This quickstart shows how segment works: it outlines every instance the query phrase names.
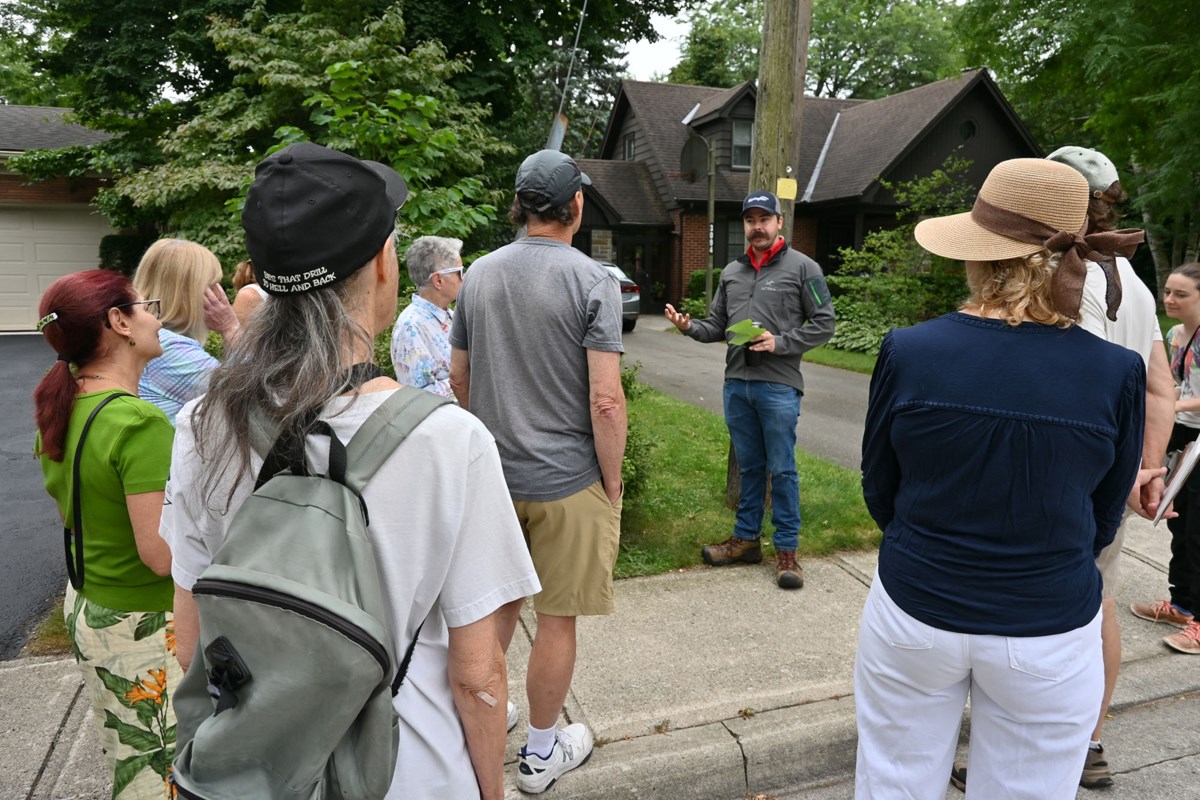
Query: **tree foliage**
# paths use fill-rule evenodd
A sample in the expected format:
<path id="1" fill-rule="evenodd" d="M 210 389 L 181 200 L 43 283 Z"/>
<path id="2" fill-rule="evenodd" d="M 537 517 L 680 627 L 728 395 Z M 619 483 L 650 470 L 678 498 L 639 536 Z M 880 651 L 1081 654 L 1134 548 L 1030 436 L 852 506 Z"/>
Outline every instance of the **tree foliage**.
<path id="1" fill-rule="evenodd" d="M 957 74 L 963 64 L 955 32 L 957 6 L 948 0 L 814 0 L 806 85 L 809 95 L 831 97 L 878 98 Z M 720 0 L 692 13 L 690 30 L 681 52 L 681 60 L 667 77 L 674 82 L 726 87 L 757 77 L 763 10 L 762 0 L 739 4 L 726 0 Z"/>
<path id="2" fill-rule="evenodd" d="M 875 99 L 956 75 L 963 65 L 955 32 L 957 5 L 949 0 L 815 0 L 808 69 L 808 87 L 813 96 Z"/>
<path id="3" fill-rule="evenodd" d="M 692 12 L 689 19 L 690 27 L 681 51 L 681 59 L 668 73 L 667 80 L 674 83 L 726 88 L 754 79 L 758 76 L 761 26 L 764 11 L 764 0 L 749 0 L 740 3 L 735 0 L 718 0 Z"/>
<path id="4" fill-rule="evenodd" d="M 841 262 L 837 272 L 828 277 L 838 316 L 837 331 L 827 346 L 831 348 L 876 354 L 884 335 L 892 328 L 910 325 L 953 310 L 966 295 L 966 287 L 961 264 L 930 255 L 916 244 L 913 231 L 918 220 L 925 217 L 959 213 L 970 208 L 974 198 L 974 189 L 964 178 L 971 162 L 952 155 L 928 176 L 895 184 L 881 181 L 901 206 L 895 227 L 868 232 L 860 249 L 842 248 L 839 252 Z"/>
<path id="5" fill-rule="evenodd" d="M 486 109 L 460 101 L 449 81 L 467 68 L 463 62 L 450 60 L 435 42 L 403 51 L 404 23 L 396 7 L 377 18 L 347 19 L 317 3 L 290 14 L 273 14 L 258 4 L 239 20 L 214 18 L 209 35 L 236 74 L 232 87 L 210 98 L 202 110 L 163 138 L 164 163 L 123 176 L 113 190 L 140 208 L 157 210 L 175 231 L 208 244 L 228 261 L 239 257 L 241 236 L 236 219 L 255 163 L 278 147 L 305 139 L 393 166 L 410 182 L 410 198 L 401 219 L 416 232 L 468 234 L 495 214 L 490 195 L 476 176 L 489 156 L 506 151 L 505 146 L 490 137 L 484 125 Z"/>
<path id="6" fill-rule="evenodd" d="M 472 69 L 454 84 L 464 98 L 491 105 L 498 121 L 519 120 L 528 113 L 546 122 L 540 126 L 548 129 L 551 114 L 557 107 L 557 93 L 553 106 L 531 110 L 525 104 L 531 95 L 513 90 L 538 84 L 562 84 L 566 62 L 556 56 L 572 49 L 582 7 L 578 0 L 548 0 L 532 4 L 523 0 L 488 0 L 467 5 L 402 0 L 401 7 L 409 26 L 407 46 L 438 40 L 452 58 L 468 58 Z M 651 19 L 654 14 L 673 16 L 683 7 L 683 0 L 595 0 L 589 3 L 578 43 L 584 62 L 614 66 L 620 62 L 619 47 L 638 39 L 657 40 Z M 562 64 L 562 71 L 545 69 L 550 64 Z"/>
<path id="7" fill-rule="evenodd" d="M 390 0 L 110 0 L 8 0 L 28 35 L 13 42 L 33 72 L 69 84 L 69 95 L 53 102 L 75 107 L 82 124 L 118 135 L 93 147 L 30 152 L 10 163 L 33 180 L 98 172 L 119 179 L 95 201 L 115 227 L 154 227 L 224 240 L 236 235 L 227 203 L 244 189 L 251 165 L 272 147 L 299 137 L 339 144 L 356 153 L 401 152 L 421 193 L 410 200 L 411 212 L 425 215 L 422 225 L 466 235 L 509 190 L 520 157 L 543 146 L 564 87 L 581 6 L 574 0 L 534 4 L 505 0 L 452 5 Z M 634 38 L 656 38 L 650 15 L 676 13 L 684 0 L 594 0 L 588 8 L 564 110 L 571 120 L 564 151 L 588 156 L 600 141 L 622 68 L 619 48 Z M 425 206 L 434 201 L 446 203 L 439 223 Z"/>
<path id="8" fill-rule="evenodd" d="M 1100 149 L 1114 161 L 1150 236 L 1160 282 L 1173 265 L 1196 257 L 1200 226 L 1200 95 L 1200 64 L 1191 53 L 1200 6 L 1195 3 L 1136 3 L 1131 0 L 1038 0 L 972 0 L 963 10 L 964 39 L 970 59 L 992 66 L 1002 87 L 1047 152 L 1067 143 Z"/>
<path id="9" fill-rule="evenodd" d="M 45 153 L 34 152 L 13 160 L 25 172 L 76 171 L 103 167 L 118 180 L 96 200 L 110 216 L 127 224 L 151 219 L 179 235 L 204 243 L 228 264 L 241 258 L 240 206 L 256 163 L 279 146 L 306 139 L 391 165 L 409 180 L 411 195 L 402 218 L 415 232 L 466 235 L 495 216 L 494 197 L 477 177 L 489 158 L 509 150 L 484 127 L 488 112 L 477 104 L 461 102 L 449 82 L 468 68 L 462 61 L 450 60 L 435 42 L 404 51 L 404 23 L 396 7 L 377 17 L 349 14 L 346 6 L 313 1 L 289 13 L 273 13 L 266 3 L 257 3 L 239 18 L 212 16 L 207 34 L 232 77 L 222 91 L 211 91 L 191 116 L 165 134 L 147 159 L 121 162 L 102 147 Z M 128 140 L 117 139 L 112 147 L 128 146 Z"/>
<path id="10" fill-rule="evenodd" d="M 38 61 L 37 54 L 39 40 L 26 21 L 17 14 L 0 17 L 0 97 L 5 102 L 16 105 L 47 106 L 62 106 L 74 91 L 71 79 L 66 77 L 59 78 L 51 77 Z"/>

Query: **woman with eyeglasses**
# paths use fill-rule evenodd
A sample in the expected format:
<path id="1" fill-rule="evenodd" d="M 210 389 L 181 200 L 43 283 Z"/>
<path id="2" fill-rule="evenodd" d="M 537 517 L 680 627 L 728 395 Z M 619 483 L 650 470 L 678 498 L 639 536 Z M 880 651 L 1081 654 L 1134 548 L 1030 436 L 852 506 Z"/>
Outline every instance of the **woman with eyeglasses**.
<path id="1" fill-rule="evenodd" d="M 220 334 L 228 346 L 240 328 L 237 317 L 220 284 L 222 273 L 219 261 L 207 248 L 189 240 L 168 238 L 155 241 L 142 257 L 133 279 L 134 287 L 145 296 L 161 299 L 163 324 L 158 336 L 164 353 L 148 365 L 139 384 L 141 396 L 162 409 L 173 424 L 179 411 L 185 403 L 204 393 L 209 373 L 220 363 L 203 348 L 210 329 Z"/>
<path id="2" fill-rule="evenodd" d="M 397 382 L 421 389 L 455 400 L 449 384 L 450 348 L 448 337 L 453 315 L 450 305 L 455 301 L 462 286 L 463 268 L 461 254 L 462 240 L 433 236 L 424 236 L 415 240 L 408 249 L 406 259 L 409 276 L 417 290 L 408 306 L 399 315 L 393 327 L 391 353 Z"/>
<path id="3" fill-rule="evenodd" d="M 169 797 L 165 778 L 174 755 L 175 718 L 168 696 L 180 671 L 174 655 L 173 594 L 170 550 L 158 533 L 174 430 L 162 410 L 138 397 L 139 381 L 148 362 L 160 355 L 158 301 L 138 294 L 127 277 L 112 271 L 92 270 L 64 276 L 52 284 L 41 298 L 38 329 L 58 356 L 34 392 L 37 433 L 35 452 L 43 469 L 45 490 L 54 498 L 63 521 L 68 573 L 64 615 L 74 654 L 82 673 L 102 747 L 113 775 L 115 800 Z"/>

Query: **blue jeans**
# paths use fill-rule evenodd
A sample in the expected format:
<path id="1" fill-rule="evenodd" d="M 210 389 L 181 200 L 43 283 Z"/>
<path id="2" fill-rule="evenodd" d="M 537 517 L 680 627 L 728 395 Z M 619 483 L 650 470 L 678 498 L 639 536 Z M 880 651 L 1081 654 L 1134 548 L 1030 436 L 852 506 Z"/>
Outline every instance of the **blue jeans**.
<path id="1" fill-rule="evenodd" d="M 796 426 L 800 410 L 800 392 L 785 384 L 761 381 L 725 380 L 723 394 L 725 418 L 737 460 L 741 482 L 741 493 L 733 535 L 740 539 L 752 541 L 760 539 L 765 499 L 766 477 L 770 473 L 772 484 L 772 521 L 776 529 L 772 540 L 776 550 L 796 550 L 801 522 L 798 477 L 795 464 Z"/>

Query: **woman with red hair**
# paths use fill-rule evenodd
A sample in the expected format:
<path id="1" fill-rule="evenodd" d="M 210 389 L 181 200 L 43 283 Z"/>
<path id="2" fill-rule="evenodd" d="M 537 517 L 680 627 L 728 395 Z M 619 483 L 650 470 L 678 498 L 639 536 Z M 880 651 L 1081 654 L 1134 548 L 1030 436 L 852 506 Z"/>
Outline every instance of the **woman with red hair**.
<path id="1" fill-rule="evenodd" d="M 41 298 L 38 328 L 58 356 L 34 392 L 38 455 L 47 491 L 55 499 L 63 521 L 69 581 L 64 608 L 65 621 L 93 708 L 102 747 L 113 773 L 113 799 L 170 797 L 166 778 L 174 755 L 175 721 L 168 695 L 180 670 L 173 653 L 171 554 L 158 532 L 174 430 L 162 411 L 137 397 L 138 380 L 147 363 L 160 355 L 158 300 L 141 298 L 126 277 L 111 271 L 91 270 L 65 276 L 54 282 Z"/>

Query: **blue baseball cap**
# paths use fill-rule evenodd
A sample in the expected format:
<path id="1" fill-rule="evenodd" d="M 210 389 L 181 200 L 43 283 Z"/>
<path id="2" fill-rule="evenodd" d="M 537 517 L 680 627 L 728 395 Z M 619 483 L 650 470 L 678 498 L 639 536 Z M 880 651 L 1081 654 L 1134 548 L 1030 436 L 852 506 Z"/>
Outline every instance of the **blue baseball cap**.
<path id="1" fill-rule="evenodd" d="M 780 204 L 778 199 L 775 194 L 764 190 L 759 190 L 750 193 L 743 202 L 742 215 L 752 208 L 756 208 L 764 210 L 774 215 L 778 216 L 782 215 Z"/>

